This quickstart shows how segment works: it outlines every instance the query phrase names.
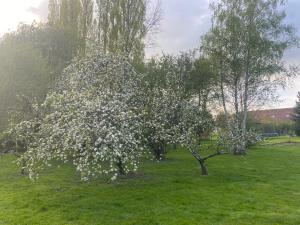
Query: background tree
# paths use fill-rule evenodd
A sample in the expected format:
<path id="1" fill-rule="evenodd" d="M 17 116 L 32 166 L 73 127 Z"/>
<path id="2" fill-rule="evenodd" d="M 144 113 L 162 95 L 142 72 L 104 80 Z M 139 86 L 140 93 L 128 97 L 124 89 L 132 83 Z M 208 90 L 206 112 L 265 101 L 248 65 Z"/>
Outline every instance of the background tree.
<path id="1" fill-rule="evenodd" d="M 74 58 L 77 54 L 85 54 L 87 42 L 89 37 L 92 36 L 93 17 L 94 9 L 94 2 L 91 0 L 60 0 L 62 1 L 50 0 L 49 3 L 49 8 L 48 23 L 50 27 L 55 28 L 59 28 L 63 30 L 68 38 L 73 47 L 72 52 Z"/>
<path id="2" fill-rule="evenodd" d="M 97 0 L 97 18 L 98 30 L 97 32 L 98 42 L 105 52 L 116 54 L 122 54 L 127 56 L 134 62 L 141 63 L 144 58 L 145 41 L 147 34 L 156 29 L 160 21 L 160 5 L 155 6 L 154 10 L 151 12 L 151 8 L 150 1 L 144 0 Z"/>
<path id="3" fill-rule="evenodd" d="M 198 99 L 198 107 L 202 109 L 203 111 L 207 111 L 208 109 L 208 105 L 210 102 L 211 104 L 214 97 L 214 91 L 216 84 L 216 75 L 214 71 L 213 70 L 213 65 L 210 59 L 204 57 L 200 57 L 195 59 L 193 63 L 193 69 L 192 69 L 188 78 L 187 85 L 188 90 L 189 90 L 194 97 Z"/>
<path id="4" fill-rule="evenodd" d="M 60 9 L 58 0 L 49 0 L 48 7 L 48 22 L 50 26 L 57 26 L 59 22 L 59 17 L 60 13 L 59 11 Z"/>
<path id="5" fill-rule="evenodd" d="M 211 101 L 208 96 L 212 91 L 212 84 L 213 76 L 211 71 L 208 67 L 208 60 L 196 57 L 196 50 L 183 53 L 177 56 L 166 55 L 158 59 L 151 59 L 145 66 L 145 74 L 144 78 L 146 97 L 146 110 L 147 114 L 146 119 L 146 137 L 148 145 L 154 154 L 157 161 L 165 157 L 167 146 L 171 144 L 180 144 L 178 140 L 178 132 L 181 116 L 181 111 L 183 106 L 183 102 L 190 102 L 196 104 L 201 115 L 207 115 L 209 119 L 213 119 L 207 106 Z M 199 137 L 203 138 L 206 134 L 210 134 L 212 130 L 208 127 L 204 127 L 205 133 L 199 133 Z M 201 66 L 202 62 L 207 67 Z M 196 99 L 200 97 L 200 100 Z"/>
<path id="6" fill-rule="evenodd" d="M 81 49 L 81 53 L 84 55 L 86 52 L 86 47 L 88 40 L 89 34 L 91 31 L 93 24 L 94 3 L 94 1 L 92 0 L 81 0 L 81 6 L 82 10 L 81 15 L 81 42 L 82 44 Z"/>
<path id="7" fill-rule="evenodd" d="M 49 24 L 44 24 L 40 23 L 38 24 L 34 23 L 30 25 L 20 25 L 16 32 L 10 33 L 6 35 L 5 39 L 12 39 L 16 41 L 31 45 L 39 51 L 43 57 L 47 60 L 52 77 L 52 81 L 54 81 L 71 60 L 74 56 L 74 43 L 70 42 L 70 33 L 65 32 L 65 30 L 58 26 L 56 27 L 49 26 Z"/>
<path id="8" fill-rule="evenodd" d="M 285 84 L 286 77 L 291 74 L 282 61 L 283 55 L 285 51 L 296 43 L 296 39 L 293 27 L 284 23 L 285 14 L 282 8 L 286 2 L 279 0 L 220 0 L 212 4 L 213 14 L 213 25 L 209 33 L 204 37 L 203 46 L 208 55 L 215 60 L 219 76 L 220 95 L 225 114 L 229 118 L 228 114 L 232 109 L 235 116 L 233 121 L 229 127 L 232 136 L 236 136 L 241 142 L 232 150 L 237 154 L 244 154 L 246 149 L 248 111 L 250 107 L 274 99 L 274 94 L 277 87 Z"/>
<path id="9" fill-rule="evenodd" d="M 298 100 L 296 104 L 296 106 L 294 110 L 294 113 L 293 118 L 295 122 L 295 132 L 297 136 L 300 136 L 300 91 L 298 94 Z"/>
<path id="10" fill-rule="evenodd" d="M 0 129 L 2 130 L 6 128 L 8 124 L 10 112 L 19 108 L 20 102 L 18 96 L 26 96 L 31 99 L 36 98 L 40 100 L 46 95 L 49 85 L 51 79 L 47 60 L 43 58 L 41 52 L 28 43 L 22 42 L 9 37 L 5 37 L 0 43 L 0 110 L 1 108 L 0 117 Z"/>

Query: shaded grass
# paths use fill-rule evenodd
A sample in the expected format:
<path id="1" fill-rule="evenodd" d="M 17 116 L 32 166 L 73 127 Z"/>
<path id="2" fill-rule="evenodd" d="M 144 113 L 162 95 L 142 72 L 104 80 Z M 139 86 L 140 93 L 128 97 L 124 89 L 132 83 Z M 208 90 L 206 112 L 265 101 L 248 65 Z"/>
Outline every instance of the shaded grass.
<path id="1" fill-rule="evenodd" d="M 252 224 L 287 224 L 296 225 L 300 223 L 300 146 L 258 146 L 252 149 L 247 156 L 239 157 L 228 155 L 221 156 L 208 161 L 209 176 L 201 177 L 198 164 L 189 153 L 182 150 L 172 151 L 164 162 L 146 162 L 136 176 L 132 176 L 127 179 L 123 178 L 113 183 L 100 180 L 89 183 L 82 183 L 70 165 L 59 168 L 50 168 L 43 172 L 39 181 L 33 183 L 19 174 L 18 168 L 12 162 L 15 158 L 10 155 L 0 156 L 0 224 L 31 225 L 37 224 L 62 225 L 72 224 L 76 225 L 97 224 L 134 224 L 138 225 L 147 224 L 183 224 L 190 225 L 197 224 L 214 225 L 225 224 L 232 225 L 239 224 L 243 225 Z"/>

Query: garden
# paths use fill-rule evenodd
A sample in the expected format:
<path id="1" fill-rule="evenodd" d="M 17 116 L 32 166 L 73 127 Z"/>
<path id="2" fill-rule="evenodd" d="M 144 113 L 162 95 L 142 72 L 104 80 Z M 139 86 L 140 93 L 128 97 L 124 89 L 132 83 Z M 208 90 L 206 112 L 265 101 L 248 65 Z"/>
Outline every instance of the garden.
<path id="1" fill-rule="evenodd" d="M 261 107 L 279 102 L 278 91 L 290 87 L 291 81 L 297 81 L 299 66 L 285 61 L 285 55 L 289 50 L 297 48 L 300 42 L 295 27 L 287 21 L 285 10 L 288 2 L 280 0 L 216 0 L 209 3 L 211 26 L 200 38 L 199 44 L 192 49 L 172 54 L 163 53 L 150 57 L 145 52 L 159 31 L 162 15 L 162 3 L 145 0 L 48 0 L 48 19 L 39 23 L 22 24 L 15 30 L 0 37 L 0 225 L 40 225 L 131 224 L 177 224 L 229 224 L 298 224 L 300 220 L 299 186 L 300 182 L 300 92 L 293 108 L 288 109 L 289 113 L 277 118 L 273 109 L 268 125 L 253 119 Z"/>

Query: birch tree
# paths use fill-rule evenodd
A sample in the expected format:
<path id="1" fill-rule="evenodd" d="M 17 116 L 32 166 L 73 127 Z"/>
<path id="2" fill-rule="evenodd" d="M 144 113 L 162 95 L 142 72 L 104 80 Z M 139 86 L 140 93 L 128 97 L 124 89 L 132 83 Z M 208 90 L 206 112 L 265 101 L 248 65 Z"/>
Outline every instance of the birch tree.
<path id="1" fill-rule="evenodd" d="M 219 78 L 220 96 L 223 108 L 228 121 L 232 118 L 232 122 L 227 124 L 232 137 L 239 140 L 233 148 L 234 153 L 239 154 L 244 154 L 246 150 L 247 134 L 247 122 L 249 108 L 274 100 L 274 94 L 278 86 L 284 85 L 287 77 L 293 74 L 293 70 L 291 70 L 284 64 L 283 59 L 284 52 L 290 47 L 294 46 L 297 42 L 294 29 L 291 25 L 285 24 L 285 13 L 283 9 L 286 1 L 276 0 L 221 0 L 214 2 L 211 6 L 213 13 L 213 25 L 211 29 L 203 39 L 203 48 L 211 57 L 215 58 L 215 66 L 219 72 Z M 234 111 L 233 118 L 229 114 Z"/>

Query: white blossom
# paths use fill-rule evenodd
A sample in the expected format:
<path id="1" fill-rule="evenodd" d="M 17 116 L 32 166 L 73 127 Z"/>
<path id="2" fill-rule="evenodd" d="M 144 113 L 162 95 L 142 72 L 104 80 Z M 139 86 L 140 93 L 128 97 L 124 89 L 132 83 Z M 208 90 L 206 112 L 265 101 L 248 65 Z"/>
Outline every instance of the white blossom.
<path id="1" fill-rule="evenodd" d="M 106 56 L 98 52 L 94 52 L 82 59 L 74 61 L 70 66 L 66 68 L 57 86 L 47 97 L 45 101 L 40 107 L 41 117 L 33 120 L 20 123 L 15 127 L 20 137 L 27 145 L 27 151 L 18 161 L 24 162 L 31 178 L 36 178 L 39 170 L 48 165 L 54 160 L 65 162 L 72 162 L 84 181 L 101 174 L 112 174 L 112 179 L 116 179 L 116 175 L 121 169 L 124 174 L 136 170 L 139 164 L 139 159 L 144 154 L 143 142 L 143 113 L 138 106 L 139 102 L 137 95 L 139 78 L 127 61 L 121 58 Z"/>

